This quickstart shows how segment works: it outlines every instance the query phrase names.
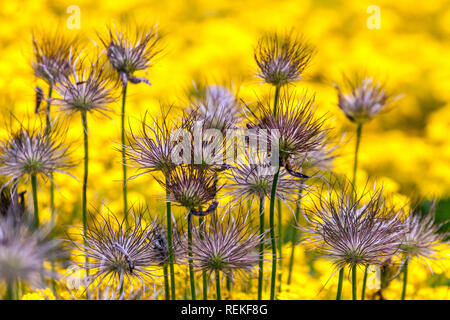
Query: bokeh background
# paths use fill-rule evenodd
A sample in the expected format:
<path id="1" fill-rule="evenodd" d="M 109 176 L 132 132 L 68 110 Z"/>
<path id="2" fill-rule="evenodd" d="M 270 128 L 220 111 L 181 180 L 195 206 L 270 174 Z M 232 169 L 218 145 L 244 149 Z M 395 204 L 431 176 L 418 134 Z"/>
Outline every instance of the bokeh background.
<path id="1" fill-rule="evenodd" d="M 13 113 L 18 119 L 34 118 L 34 86 L 46 87 L 33 76 L 32 67 L 31 31 L 46 30 L 82 36 L 86 39 L 84 52 L 88 54 L 95 52 L 95 43 L 99 43 L 97 33 L 104 33 L 110 24 L 157 23 L 164 34 L 164 53 L 147 73 L 153 86 L 142 84 L 128 86 L 127 110 L 131 126 L 135 125 L 147 109 L 156 116 L 161 102 L 183 108 L 187 103 L 186 93 L 194 79 L 211 83 L 229 84 L 244 101 L 249 103 L 272 94 L 271 89 L 257 78 L 253 52 L 258 37 L 264 32 L 273 30 L 284 31 L 294 28 L 316 46 L 317 52 L 296 90 L 316 95 L 318 113 L 327 114 L 328 122 L 338 137 L 345 133 L 335 164 L 337 173 L 350 174 L 352 168 L 355 128 L 337 108 L 337 95 L 332 83 L 341 81 L 342 74 L 361 69 L 385 82 L 390 92 L 404 95 L 395 104 L 364 127 L 360 151 L 360 164 L 357 184 L 364 184 L 370 179 L 380 184 L 397 199 L 406 203 L 412 198 L 440 199 L 439 220 L 448 215 L 450 188 L 450 67 L 450 1 L 435 0 L 423 1 L 329 1 L 325 0 L 267 1 L 154 0 L 98 1 L 12 1 L 0 0 L 0 75 L 1 137 L 5 136 L 5 128 Z M 120 211 L 122 206 L 120 153 L 116 151 L 120 136 L 120 104 L 118 100 L 110 118 L 89 116 L 90 164 L 88 198 L 90 206 L 106 205 L 113 211 Z M 313 269 L 303 249 L 297 249 L 298 268 L 292 285 L 284 287 L 280 298 L 302 299 L 333 298 L 335 284 L 332 279 L 321 291 L 331 274 L 329 262 L 317 260 Z M 413 266 L 409 294 L 411 298 L 427 298 L 448 299 L 450 282 L 446 272 L 448 262 L 440 264 L 433 276 L 424 266 Z M 56 199 L 58 225 L 72 223 L 71 217 L 80 210 L 81 181 L 57 174 L 56 181 L 58 188 Z M 159 211 L 163 192 L 151 175 L 129 182 L 129 198 L 132 203 L 146 202 Z M 81 119 L 77 116 L 70 120 L 69 139 L 74 145 L 73 159 L 82 161 Z M 40 193 L 43 219 L 49 219 L 47 185 L 42 182 Z M 66 12 L 71 5 L 80 8 L 80 28 L 70 29 L 67 24 L 74 12 Z M 400 281 L 394 281 L 387 293 L 388 298 L 399 297 Z M 82 166 L 71 171 L 78 178 L 82 178 Z M 235 293 L 235 298 L 252 298 L 242 293 Z M 36 292 L 34 298 L 52 295 Z"/>

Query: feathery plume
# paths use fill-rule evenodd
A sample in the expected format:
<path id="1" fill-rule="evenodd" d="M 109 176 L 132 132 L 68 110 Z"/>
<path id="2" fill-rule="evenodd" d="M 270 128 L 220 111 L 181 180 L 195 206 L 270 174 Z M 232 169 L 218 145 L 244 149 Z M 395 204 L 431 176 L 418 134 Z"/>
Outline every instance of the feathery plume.
<path id="1" fill-rule="evenodd" d="M 111 28 L 108 31 L 109 37 L 105 39 L 101 37 L 99 37 L 105 48 L 108 59 L 113 68 L 117 71 L 123 87 L 127 85 L 128 81 L 134 84 L 142 82 L 152 85 L 146 77 L 140 77 L 133 75 L 137 71 L 147 70 L 151 65 L 154 59 L 162 50 L 160 46 L 161 35 L 157 30 L 156 26 L 149 28 L 141 26 L 137 26 L 135 31 L 123 30 L 123 28 L 119 30 Z"/>
<path id="2" fill-rule="evenodd" d="M 335 85 L 338 92 L 338 106 L 351 121 L 357 123 L 362 124 L 370 120 L 383 110 L 388 104 L 400 97 L 400 96 L 391 97 L 384 88 L 383 84 L 370 77 L 364 77 L 358 74 L 356 74 L 353 79 L 344 76 L 343 88 L 336 84 Z"/>
<path id="3" fill-rule="evenodd" d="M 36 176 L 40 175 L 51 179 L 51 172 L 58 172 L 70 175 L 66 170 L 74 166 L 69 157 L 69 147 L 64 144 L 64 139 L 65 133 L 59 125 L 54 125 L 54 129 L 50 132 L 42 128 L 27 128 L 20 124 L 20 128 L 11 134 L 9 138 L 5 141 L 0 142 L 0 175 L 10 178 L 3 186 L 11 185 L 16 186 L 23 177 L 27 181 L 32 175 Z"/>
<path id="4" fill-rule="evenodd" d="M 258 76 L 268 83 L 278 87 L 300 80 L 303 72 L 310 61 L 314 52 L 313 46 L 301 37 L 291 31 L 285 34 L 271 33 L 266 34 L 259 39 L 254 55 L 255 60 L 259 68 Z"/>

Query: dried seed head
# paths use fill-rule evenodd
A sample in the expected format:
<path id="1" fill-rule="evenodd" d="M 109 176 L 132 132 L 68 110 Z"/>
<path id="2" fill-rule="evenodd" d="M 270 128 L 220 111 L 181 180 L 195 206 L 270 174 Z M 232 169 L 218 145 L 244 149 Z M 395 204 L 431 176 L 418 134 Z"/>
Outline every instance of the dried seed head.
<path id="1" fill-rule="evenodd" d="M 32 35 L 32 40 L 34 57 L 32 63 L 35 75 L 48 83 L 51 88 L 58 82 L 61 77 L 69 75 L 72 70 L 70 60 L 78 55 L 78 44 L 79 40 L 76 38 L 70 38 L 62 34 L 51 34 L 43 32 L 37 32 Z"/>
<path id="2" fill-rule="evenodd" d="M 50 179 L 50 172 L 57 172 L 64 173 L 70 175 L 66 170 L 72 167 L 73 163 L 70 161 L 68 147 L 64 145 L 64 141 L 65 131 L 60 130 L 59 124 L 54 124 L 53 129 L 49 131 L 41 128 L 37 129 L 29 128 L 25 128 L 22 124 L 18 131 L 13 132 L 7 140 L 0 143 L 0 174 L 10 179 L 3 186 L 11 184 L 15 186 L 24 177 L 27 181 L 31 175 L 41 175 Z"/>
<path id="3" fill-rule="evenodd" d="M 82 63 L 77 67 L 78 59 L 72 65 L 71 73 L 62 77 L 60 81 L 55 87 L 57 92 L 62 98 L 52 98 L 51 101 L 59 105 L 61 111 L 68 114 L 79 112 L 98 112 L 104 115 L 109 111 L 108 105 L 116 100 L 113 95 L 113 91 L 115 84 L 108 73 L 105 63 L 100 61 L 99 57 L 97 60 L 88 65 Z"/>
<path id="4" fill-rule="evenodd" d="M 151 83 L 144 77 L 138 77 L 133 74 L 137 71 L 146 70 L 151 66 L 154 58 L 161 52 L 160 44 L 161 36 L 158 32 L 156 26 L 150 28 L 144 27 L 136 27 L 135 31 L 127 30 L 117 30 L 109 29 L 109 38 L 105 39 L 100 39 L 106 49 L 109 61 L 113 67 L 118 73 L 124 87 L 128 81 L 135 84 L 142 82 L 149 84 Z"/>
<path id="5" fill-rule="evenodd" d="M 219 130 L 223 133 L 228 129 L 235 127 L 240 120 L 240 115 L 241 107 L 236 97 L 231 93 L 229 89 L 224 86 L 212 85 L 201 88 L 194 84 L 196 91 L 196 93 L 189 111 L 190 116 L 197 121 L 204 121 L 204 128 L 211 128 Z"/>
<path id="6" fill-rule="evenodd" d="M 167 118 L 168 113 L 163 113 L 160 118 L 156 118 L 151 124 L 147 124 L 147 112 L 141 122 L 141 130 L 136 134 L 131 130 L 128 137 L 129 145 L 125 145 L 126 154 L 127 160 L 134 164 L 130 164 L 142 172 L 130 178 L 134 178 L 143 174 L 155 171 L 160 171 L 167 175 L 174 169 L 175 165 L 172 160 L 172 156 L 176 144 L 172 139 L 172 130 L 174 126 L 170 124 Z"/>
<path id="7" fill-rule="evenodd" d="M 257 249 L 260 242 L 261 236 L 250 231 L 246 218 L 236 218 L 229 214 L 223 214 L 213 219 L 205 220 L 205 223 L 193 230 L 193 234 L 192 249 L 187 248 L 187 254 L 191 253 L 194 267 L 197 272 L 205 271 L 210 275 L 217 271 L 221 271 L 232 279 L 236 277 L 251 273 L 259 261 L 259 255 Z"/>
<path id="8" fill-rule="evenodd" d="M 41 281 L 46 277 L 55 277 L 55 274 L 45 268 L 44 263 L 55 259 L 61 256 L 60 246 L 60 242 L 49 237 L 50 229 L 45 225 L 36 228 L 32 220 L 31 216 L 24 212 L 20 203 L 16 202 L 18 197 L 17 194 L 12 194 L 13 201 L 9 204 L 8 208 L 1 208 L 2 211 L 8 211 L 8 216 L 0 216 L 0 282 L 7 284 L 12 284 L 21 281 L 30 285 L 39 287 L 45 284 Z"/>
<path id="9" fill-rule="evenodd" d="M 338 269 L 347 266 L 383 265 L 388 260 L 397 253 L 405 230 L 398 213 L 394 212 L 390 207 L 386 206 L 382 198 L 382 189 L 374 189 L 373 194 L 365 191 L 358 196 L 348 184 L 341 184 L 339 189 L 331 190 L 326 196 L 320 195 L 318 203 L 314 203 L 313 209 L 305 216 L 311 225 L 307 228 L 309 236 L 307 241 L 313 243 L 322 254 L 332 260 Z"/>
<path id="10" fill-rule="evenodd" d="M 437 223 L 435 219 L 436 205 L 436 201 L 434 201 L 427 214 L 422 214 L 416 209 L 412 209 L 404 222 L 407 231 L 403 238 L 400 248 L 405 254 L 408 259 L 417 258 L 424 260 L 429 259 L 441 259 L 439 247 L 443 245 L 448 245 L 448 240 L 450 236 L 450 232 L 445 232 L 441 230 L 443 224 Z"/>
<path id="11" fill-rule="evenodd" d="M 383 85 L 372 78 L 363 77 L 359 75 L 355 75 L 353 80 L 344 76 L 344 87 L 343 91 L 336 83 L 335 86 L 338 91 L 338 106 L 352 122 L 359 123 L 364 123 L 370 120 L 380 112 L 391 102 L 400 97 L 389 97 Z"/>
<path id="12" fill-rule="evenodd" d="M 138 211 L 135 215 L 131 214 L 133 219 L 130 227 L 125 227 L 125 219 L 121 222 L 111 213 L 99 213 L 91 214 L 91 223 L 87 229 L 85 237 L 81 234 L 78 241 L 72 240 L 77 256 L 82 258 L 78 264 L 78 268 L 87 270 L 90 276 L 86 279 L 89 287 L 105 286 L 116 289 L 110 294 L 121 294 L 120 289 L 130 288 L 130 294 L 135 290 L 144 290 L 149 285 L 153 286 L 156 279 L 156 267 L 159 261 L 149 237 L 152 231 L 152 225 L 143 226 L 143 212 Z M 90 259 L 85 263 L 85 258 Z"/>
<path id="13" fill-rule="evenodd" d="M 225 185 L 226 189 L 228 189 L 227 194 L 232 196 L 234 202 L 242 202 L 249 198 L 252 202 L 255 197 L 257 201 L 264 197 L 270 197 L 274 174 L 274 169 L 269 163 L 265 163 L 264 159 L 266 159 L 265 155 L 246 150 L 243 157 L 239 158 L 237 162 L 230 169 L 226 176 L 227 179 Z M 298 198 L 299 190 L 304 190 L 307 186 L 303 184 L 303 180 L 292 176 L 282 169 L 279 174 L 276 192 L 276 197 L 284 202 L 294 201 Z"/>
<path id="14" fill-rule="evenodd" d="M 274 116 L 269 103 L 258 102 L 257 107 L 260 115 L 250 112 L 254 116 L 254 120 L 249 118 L 250 124 L 247 126 L 251 129 L 250 136 L 256 135 L 255 139 L 258 139 L 275 150 L 278 150 L 281 165 L 289 168 L 291 162 L 299 158 L 308 153 L 320 150 L 319 146 L 321 141 L 319 137 L 323 133 L 321 119 L 314 119 L 312 109 L 313 109 L 314 97 L 308 99 L 305 93 L 298 101 L 295 96 L 286 94 L 280 99 L 279 112 Z"/>
<path id="15" fill-rule="evenodd" d="M 268 83 L 278 87 L 300 80 L 303 72 L 312 57 L 315 49 L 301 37 L 291 32 L 284 34 L 272 33 L 266 34 L 259 39 L 254 55 L 257 64 L 259 68 L 258 76 Z"/>
<path id="16" fill-rule="evenodd" d="M 179 166 L 172 170 L 167 181 L 164 181 L 157 179 L 160 184 L 165 188 L 168 193 L 168 201 L 176 203 L 190 210 L 200 210 L 209 202 L 214 200 L 217 192 L 215 177 L 205 170 L 198 169 L 192 166 Z"/>

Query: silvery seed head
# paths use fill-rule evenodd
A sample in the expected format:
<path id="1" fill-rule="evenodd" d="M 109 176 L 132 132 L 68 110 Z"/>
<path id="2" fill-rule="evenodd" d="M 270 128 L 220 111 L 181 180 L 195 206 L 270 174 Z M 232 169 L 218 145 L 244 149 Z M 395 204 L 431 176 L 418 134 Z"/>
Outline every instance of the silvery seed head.
<path id="1" fill-rule="evenodd" d="M 51 34 L 43 32 L 35 32 L 32 36 L 33 52 L 34 56 L 32 62 L 32 66 L 36 77 L 43 79 L 45 81 L 52 87 L 58 82 L 61 77 L 69 75 L 72 69 L 70 60 L 78 55 L 78 38 L 70 38 L 62 34 Z"/>
<path id="2" fill-rule="evenodd" d="M 436 222 L 435 218 L 436 206 L 436 201 L 434 201 L 431 206 L 429 212 L 425 214 L 421 214 L 417 209 L 412 209 L 404 222 L 407 231 L 404 236 L 400 247 L 401 251 L 405 254 L 407 259 L 417 258 L 426 262 L 426 259 L 438 259 L 443 257 L 439 255 L 440 249 L 443 245 L 448 245 L 448 240 L 450 236 L 449 232 L 441 231 L 443 224 Z"/>
<path id="3" fill-rule="evenodd" d="M 252 272 L 259 262 L 259 254 L 257 250 L 262 236 L 250 231 L 247 219 L 242 217 L 235 217 L 230 213 L 217 216 L 216 219 L 208 219 L 200 226 L 193 230 L 193 234 L 192 249 L 186 248 L 187 253 L 191 253 L 194 267 L 197 272 L 204 271 L 211 276 L 217 271 L 222 272 L 232 279 L 238 276 L 243 276 Z"/>
<path id="4" fill-rule="evenodd" d="M 51 101 L 56 103 L 63 113 L 72 114 L 78 112 L 98 112 L 104 115 L 109 111 L 108 105 L 116 100 L 113 94 L 114 87 L 116 85 L 109 74 L 105 63 L 100 61 L 100 57 L 91 64 L 83 63 L 78 67 L 78 59 L 74 61 L 71 67 L 71 73 L 62 77 L 60 81 L 55 87 L 60 98 L 52 98 Z"/>
<path id="5" fill-rule="evenodd" d="M 207 171 L 191 166 L 178 166 L 173 170 L 172 170 L 167 180 L 164 181 L 157 179 L 160 184 L 164 187 L 168 194 L 167 201 L 173 202 L 189 210 L 202 211 L 204 206 L 205 206 L 214 199 L 218 190 L 215 180 L 216 178 Z"/>
<path id="6" fill-rule="evenodd" d="M 132 218 L 130 227 L 125 227 L 125 219 L 120 221 L 111 213 L 90 214 L 92 218 L 83 240 L 82 230 L 80 230 L 79 240 L 72 240 L 76 256 L 80 258 L 77 267 L 90 273 L 86 280 L 89 288 L 106 287 L 115 289 L 110 293 L 120 295 L 131 294 L 136 290 L 145 290 L 150 285 L 154 286 L 157 278 L 156 271 L 159 260 L 156 253 L 153 249 L 154 245 L 151 240 L 152 224 L 145 225 L 142 216 L 142 212 L 138 212 L 134 215 L 130 215 Z M 84 262 L 87 257 L 88 261 Z"/>
<path id="7" fill-rule="evenodd" d="M 7 140 L 0 142 L 0 174 L 9 180 L 3 186 L 10 185 L 16 186 L 23 178 L 26 181 L 33 175 L 50 178 L 50 172 L 57 172 L 69 174 L 66 170 L 74 166 L 69 157 L 69 152 L 68 148 L 64 143 L 65 132 L 59 129 L 55 124 L 51 132 L 42 128 L 35 129 L 25 128 L 22 124 L 19 129 L 11 133 Z"/>
<path id="8" fill-rule="evenodd" d="M 307 230 L 307 241 L 316 245 L 316 249 L 322 254 L 333 261 L 337 269 L 348 266 L 382 265 L 398 252 L 405 229 L 399 217 L 399 213 L 394 211 L 391 207 L 386 206 L 382 198 L 382 189 L 376 189 L 371 193 L 365 191 L 358 196 L 349 184 L 341 184 L 338 189 L 333 189 L 325 195 L 319 195 L 318 200 L 306 216 L 309 223 Z"/>
<path id="9" fill-rule="evenodd" d="M 270 197 L 274 174 L 274 168 L 267 161 L 266 155 L 246 150 L 243 156 L 239 158 L 226 174 L 226 179 L 225 188 L 228 190 L 226 194 L 231 196 L 235 202 L 242 202 L 248 199 L 252 201 L 256 198 L 257 202 L 260 198 Z M 302 179 L 294 177 L 286 172 L 283 168 L 279 174 L 276 192 L 276 197 L 284 202 L 289 202 L 294 201 L 298 198 L 299 190 L 303 190 L 307 188 Z"/>
<path id="10" fill-rule="evenodd" d="M 172 135 L 174 126 L 170 124 L 167 118 L 168 114 L 164 113 L 158 118 L 154 119 L 151 123 L 147 123 L 147 112 L 141 122 L 141 127 L 140 131 L 136 133 L 131 130 L 128 136 L 129 145 L 124 145 L 127 159 L 131 164 L 129 165 L 136 168 L 141 172 L 132 178 L 154 171 L 160 171 L 167 175 L 176 167 L 172 159 L 172 154 L 176 145 L 172 139 Z"/>
<path id="11" fill-rule="evenodd" d="M 369 77 L 363 77 L 359 75 L 355 75 L 353 80 L 344 76 L 344 82 L 343 89 L 335 83 L 335 86 L 338 92 L 338 105 L 350 121 L 361 124 L 370 120 L 383 110 L 389 103 L 398 98 L 399 97 L 390 97 L 386 91 L 382 83 L 378 82 L 374 79 Z"/>
<path id="12" fill-rule="evenodd" d="M 289 169 L 292 161 L 299 158 L 308 153 L 320 150 L 319 147 L 321 141 L 319 138 L 323 131 L 322 126 L 323 120 L 314 118 L 313 111 L 314 97 L 308 98 L 305 93 L 299 100 L 295 95 L 291 95 L 285 94 L 279 101 L 279 111 L 276 116 L 273 114 L 270 103 L 264 103 L 259 101 L 257 105 L 257 112 L 250 111 L 251 117 L 247 117 L 250 123 L 247 125 L 251 138 L 257 139 L 268 146 L 279 152 L 280 165 L 284 166 Z"/>
<path id="13" fill-rule="evenodd" d="M 278 87 L 300 80 L 303 72 L 311 59 L 315 49 L 301 37 L 295 34 L 292 31 L 284 34 L 272 33 L 266 34 L 259 39 L 254 55 L 257 64 L 259 68 L 258 76 L 268 83 Z"/>
<path id="14" fill-rule="evenodd" d="M 217 129 L 224 133 L 229 129 L 234 128 L 240 120 L 240 116 L 241 108 L 239 102 L 235 96 L 227 87 L 218 85 L 211 85 L 203 87 L 200 87 L 194 83 L 194 88 L 196 89 L 196 93 L 192 100 L 192 105 L 189 111 L 190 116 L 197 121 L 204 121 L 204 128 L 210 128 Z"/>
<path id="15" fill-rule="evenodd" d="M 44 263 L 51 261 L 61 256 L 60 246 L 60 242 L 49 237 L 50 229 L 45 225 L 36 228 L 30 215 L 22 210 L 20 203 L 16 203 L 17 198 L 17 194 L 11 197 L 16 200 L 10 203 L 8 208 L 1 208 L 9 213 L 7 216 L 0 216 L 0 281 L 4 284 L 13 284 L 19 281 L 37 287 L 44 285 L 43 280 L 47 277 L 55 277 L 55 274 L 46 268 Z"/>
<path id="16" fill-rule="evenodd" d="M 149 80 L 143 77 L 138 77 L 133 74 L 137 71 L 147 70 L 152 64 L 154 59 L 161 51 L 160 44 L 161 36 L 158 32 L 156 26 L 150 28 L 144 27 L 137 27 L 133 33 L 129 30 L 113 30 L 112 27 L 109 31 L 109 38 L 101 40 L 106 50 L 107 56 L 111 65 L 118 73 L 123 86 L 127 85 L 128 81 L 135 84 L 142 82 L 150 84 Z"/>

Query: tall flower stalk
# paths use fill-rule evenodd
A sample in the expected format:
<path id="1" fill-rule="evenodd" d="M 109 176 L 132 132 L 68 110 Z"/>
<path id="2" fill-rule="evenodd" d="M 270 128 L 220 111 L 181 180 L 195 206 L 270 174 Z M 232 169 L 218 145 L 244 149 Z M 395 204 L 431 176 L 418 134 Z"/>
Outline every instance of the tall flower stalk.
<path id="1" fill-rule="evenodd" d="M 84 170 L 82 190 L 82 213 L 83 229 L 86 233 L 87 221 L 87 190 L 89 162 L 88 135 L 89 131 L 88 128 L 87 113 L 97 112 L 103 114 L 109 111 L 108 105 L 116 100 L 112 93 L 115 84 L 108 75 L 105 64 L 100 62 L 99 58 L 87 65 L 78 65 L 79 57 L 71 65 L 72 70 L 70 74 L 66 75 L 56 84 L 55 89 L 61 98 L 53 98 L 50 100 L 59 105 L 60 111 L 64 113 L 71 114 L 80 113 L 84 140 Z"/>
<path id="2" fill-rule="evenodd" d="M 122 85 L 121 131 L 122 151 L 123 190 L 123 199 L 124 213 L 128 213 L 127 190 L 127 180 L 126 149 L 125 151 L 126 141 L 125 126 L 126 112 L 125 107 L 128 83 L 137 84 L 142 82 L 151 85 L 148 79 L 144 77 L 137 77 L 134 72 L 148 70 L 151 66 L 155 57 L 162 51 L 159 46 L 160 38 L 155 26 L 150 28 L 142 26 L 136 26 L 135 31 L 127 30 L 119 30 L 109 29 L 109 37 L 104 39 L 100 37 L 101 41 L 105 47 L 108 59 L 112 67 L 116 70 Z"/>
<path id="3" fill-rule="evenodd" d="M 397 97 L 390 97 L 386 92 L 383 85 L 372 78 L 365 77 L 360 74 L 356 74 L 351 78 L 344 76 L 344 89 L 342 90 L 339 86 L 334 84 L 338 91 L 338 107 L 344 112 L 348 119 L 356 124 L 356 139 L 353 169 L 352 184 L 356 189 L 356 180 L 358 161 L 359 150 L 363 126 L 367 122 L 369 121 L 385 108 L 391 101 L 397 99 Z M 368 267 L 366 264 L 363 278 L 362 299 L 365 299 L 365 292 Z M 343 92 L 347 90 L 350 92 Z"/>
<path id="4" fill-rule="evenodd" d="M 132 179 L 141 175 L 157 171 L 161 172 L 164 176 L 165 181 L 161 182 L 165 185 L 170 185 L 171 173 L 175 166 L 172 160 L 172 152 L 174 151 L 175 145 L 171 138 L 171 128 L 167 117 L 169 113 L 170 109 L 163 113 L 149 124 L 147 120 L 147 112 L 141 122 L 141 130 L 137 133 L 131 131 L 128 138 L 129 145 L 122 144 L 121 151 L 125 150 L 125 159 L 129 161 L 128 165 L 136 168 L 142 172 L 128 178 Z M 170 190 L 166 188 L 166 219 L 168 236 L 169 266 L 171 297 L 172 301 L 176 299 L 176 288 L 174 263 L 173 248 L 172 215 L 170 196 Z M 165 107 L 161 106 L 162 110 Z"/>
<path id="5" fill-rule="evenodd" d="M 339 278 L 337 300 L 341 298 L 344 267 L 348 267 L 352 276 L 352 298 L 356 299 L 357 266 L 376 265 L 381 266 L 398 252 L 398 248 L 405 233 L 405 228 L 400 218 L 400 212 L 395 210 L 386 204 L 382 197 L 382 189 L 377 189 L 372 193 L 364 192 L 357 194 L 352 185 L 345 183 L 339 183 L 336 189 L 325 195 L 318 195 L 319 199 L 318 203 L 314 203 L 309 213 L 306 217 L 310 225 L 307 229 L 307 242 L 315 244 L 318 251 L 333 261 L 337 270 L 339 270 Z"/>

